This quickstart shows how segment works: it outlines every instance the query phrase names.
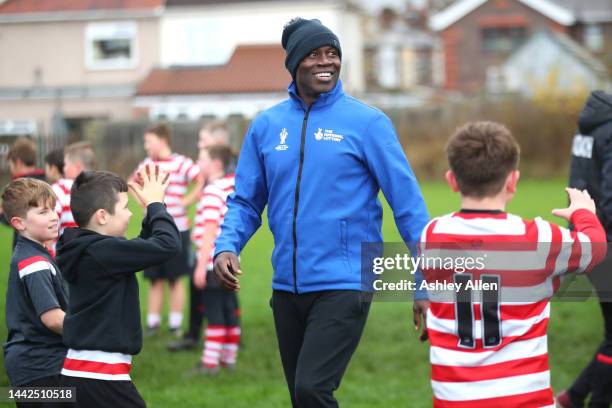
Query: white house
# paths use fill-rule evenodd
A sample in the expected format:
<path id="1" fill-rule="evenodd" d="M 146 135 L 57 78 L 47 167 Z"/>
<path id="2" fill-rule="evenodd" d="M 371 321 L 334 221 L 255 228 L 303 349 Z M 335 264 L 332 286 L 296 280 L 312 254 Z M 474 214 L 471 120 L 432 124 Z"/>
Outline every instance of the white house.
<path id="1" fill-rule="evenodd" d="M 132 116 L 131 99 L 139 82 L 159 61 L 159 17 L 163 12 L 164 0 L 93 0 L 85 1 L 63 0 L 11 0 L 0 2 L 0 135 L 44 135 L 55 134 L 53 119 L 59 111 L 66 120 L 70 133 L 80 136 L 92 121 L 126 119 Z"/>
<path id="2" fill-rule="evenodd" d="M 532 96 L 535 90 L 541 87 L 553 88 L 565 92 L 578 92 L 604 88 L 609 84 L 607 71 L 604 65 L 576 42 L 565 34 L 547 31 L 540 31 L 535 34 L 509 57 L 507 61 L 498 68 L 494 67 L 489 69 L 487 85 L 490 92 L 515 92 L 527 96 Z"/>

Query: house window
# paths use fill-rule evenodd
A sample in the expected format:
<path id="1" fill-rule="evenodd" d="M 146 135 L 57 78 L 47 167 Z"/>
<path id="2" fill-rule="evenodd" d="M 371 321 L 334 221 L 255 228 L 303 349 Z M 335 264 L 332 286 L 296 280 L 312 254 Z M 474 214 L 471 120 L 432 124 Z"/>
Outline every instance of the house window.
<path id="1" fill-rule="evenodd" d="M 488 27 L 482 29 L 482 49 L 486 52 L 499 52 L 504 53 L 513 51 L 526 39 L 526 27 Z"/>
<path id="2" fill-rule="evenodd" d="M 137 43 L 137 27 L 135 23 L 131 22 L 119 22 L 115 23 L 96 23 L 88 24 L 86 28 L 85 43 L 85 61 L 87 69 L 128 69 L 135 68 L 138 62 Z"/>
<path id="3" fill-rule="evenodd" d="M 602 51 L 604 43 L 604 39 L 602 29 L 600 25 L 594 24 L 589 24 L 585 26 L 584 35 L 584 45 L 590 50 L 595 52 Z"/>

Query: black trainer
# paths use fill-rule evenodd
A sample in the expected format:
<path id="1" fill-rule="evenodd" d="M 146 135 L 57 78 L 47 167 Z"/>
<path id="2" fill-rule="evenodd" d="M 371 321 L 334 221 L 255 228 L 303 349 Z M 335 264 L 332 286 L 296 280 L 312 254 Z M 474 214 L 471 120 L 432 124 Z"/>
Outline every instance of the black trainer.
<path id="1" fill-rule="evenodd" d="M 171 352 L 182 351 L 193 350 L 197 348 L 198 344 L 198 340 L 191 337 L 186 336 L 176 341 L 172 342 L 167 345 L 167 350 Z"/>

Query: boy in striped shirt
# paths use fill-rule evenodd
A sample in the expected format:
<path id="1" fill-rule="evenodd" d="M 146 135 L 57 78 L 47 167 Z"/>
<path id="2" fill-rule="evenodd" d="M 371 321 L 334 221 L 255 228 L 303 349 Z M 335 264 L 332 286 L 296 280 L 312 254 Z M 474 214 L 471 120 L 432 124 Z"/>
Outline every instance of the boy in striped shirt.
<path id="1" fill-rule="evenodd" d="M 230 369 L 235 367 L 239 344 L 241 331 L 239 324 L 240 311 L 236 292 L 228 292 L 220 286 L 213 274 L 213 266 L 214 242 L 220 233 L 222 224 L 227 208 L 227 198 L 234 190 L 234 174 L 226 174 L 226 170 L 232 159 L 231 147 L 224 145 L 214 145 L 200 149 L 198 164 L 208 183 L 204 189 L 198 203 L 193 238 L 197 248 L 197 261 L 193 276 L 194 285 L 198 288 L 204 288 L 203 295 L 204 312 L 208 322 L 205 338 L 203 355 L 196 369 L 199 373 L 216 374 L 219 370 L 220 365 Z"/>
<path id="2" fill-rule="evenodd" d="M 70 205 L 70 194 L 73 183 L 77 176 L 83 171 L 93 170 L 95 166 L 95 154 L 91 145 L 89 142 L 77 142 L 66 147 L 64 151 L 63 168 L 63 177 L 52 184 L 52 188 L 58 198 L 56 206 L 56 211 L 60 219 L 59 234 L 61 236 L 66 228 L 72 228 L 77 226 L 74 220 Z"/>
<path id="3" fill-rule="evenodd" d="M 170 331 L 178 334 L 182 324 L 184 299 L 184 290 L 181 277 L 189 273 L 191 244 L 187 209 L 188 201 L 188 188 L 191 183 L 195 184 L 194 189 L 200 190 L 203 184 L 199 176 L 200 171 L 198 166 L 188 157 L 172 152 L 171 147 L 171 132 L 168 126 L 164 124 L 156 124 L 147 129 L 144 135 L 144 147 L 148 156 L 137 168 L 137 171 L 147 164 L 157 165 L 163 171 L 169 174 L 169 184 L 165 197 L 164 202 L 169 213 L 173 218 L 180 232 L 182 247 L 182 251 L 176 256 L 165 263 L 147 268 L 144 272 L 144 277 L 151 281 L 148 298 L 147 330 L 149 334 L 156 333 L 160 328 L 164 289 L 164 281 L 168 281 L 169 287 L 169 302 L 170 310 L 168 323 Z"/>
<path id="4" fill-rule="evenodd" d="M 63 279 L 58 267 L 44 246 L 45 242 L 56 238 L 58 231 L 58 217 L 54 210 L 56 197 L 48 184 L 40 180 L 29 178 L 19 178 L 6 185 L 2 195 L 2 207 L 11 225 L 17 233 L 16 243 L 11 260 L 6 297 L 6 323 L 8 331 L 7 341 L 4 345 L 4 364 L 12 386 L 51 387 L 60 385 L 59 377 L 66 350 L 62 340 L 63 323 L 68 301 Z M 42 407 L 55 406 L 44 402 L 36 405 Z"/>
<path id="5" fill-rule="evenodd" d="M 538 218 L 528 221 L 504 211 L 515 194 L 518 180 L 519 147 L 508 129 L 501 125 L 489 122 L 474 122 L 463 126 L 452 135 L 446 149 L 450 168 L 445 177 L 452 190 L 461 194 L 461 210 L 432 220 L 423 230 L 420 247 L 424 262 L 423 271 L 430 301 L 427 317 L 427 331 L 431 346 L 433 405 L 437 407 L 522 407 L 553 407 L 547 349 L 547 325 L 550 314 L 550 298 L 559 286 L 561 277 L 568 272 L 586 272 L 602 260 L 606 251 L 606 235 L 595 213 L 595 204 L 586 191 L 567 189 L 570 202 L 569 208 L 553 210 L 553 214 L 571 222 L 576 229 L 572 231 Z M 454 266 L 441 266 L 435 258 L 454 261 Z"/>
<path id="6" fill-rule="evenodd" d="M 189 289 L 189 309 L 188 328 L 181 339 L 175 340 L 167 345 L 167 349 L 172 352 L 195 349 L 199 346 L 204 318 L 203 289 L 196 288 L 193 282 L 193 272 L 190 276 Z M 225 122 L 216 120 L 204 125 L 200 130 L 198 136 L 198 149 L 203 149 L 210 146 L 219 144 L 229 146 L 230 144 L 230 135 L 229 130 Z M 199 200 L 201 196 L 202 192 L 201 188 L 194 188 L 185 200 L 190 204 Z M 227 171 L 233 173 L 235 166 L 235 157 L 233 157 L 231 162 L 228 167 Z M 206 177 L 200 172 L 200 178 L 206 185 Z"/>

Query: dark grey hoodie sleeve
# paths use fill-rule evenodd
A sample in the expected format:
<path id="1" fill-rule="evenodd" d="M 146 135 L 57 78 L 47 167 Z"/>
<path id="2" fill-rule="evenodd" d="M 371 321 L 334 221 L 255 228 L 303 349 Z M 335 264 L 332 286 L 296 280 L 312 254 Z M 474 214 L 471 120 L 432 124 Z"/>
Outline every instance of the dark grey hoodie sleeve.
<path id="1" fill-rule="evenodd" d="M 612 122 L 609 128 L 610 128 L 610 134 L 606 139 L 601 158 L 601 176 L 602 180 L 601 187 L 601 196 L 599 206 L 603 216 L 602 218 L 605 220 L 607 225 L 604 225 L 609 236 L 612 235 Z"/>
<path id="2" fill-rule="evenodd" d="M 138 238 L 128 240 L 116 238 L 106 239 L 94 244 L 91 253 L 95 260 L 100 264 L 112 275 L 132 274 L 144 269 L 167 261 L 173 257 L 181 251 L 181 242 L 179 232 L 173 220 L 162 203 L 152 203 L 147 208 L 147 214 L 143 222 L 143 230 Z"/>

